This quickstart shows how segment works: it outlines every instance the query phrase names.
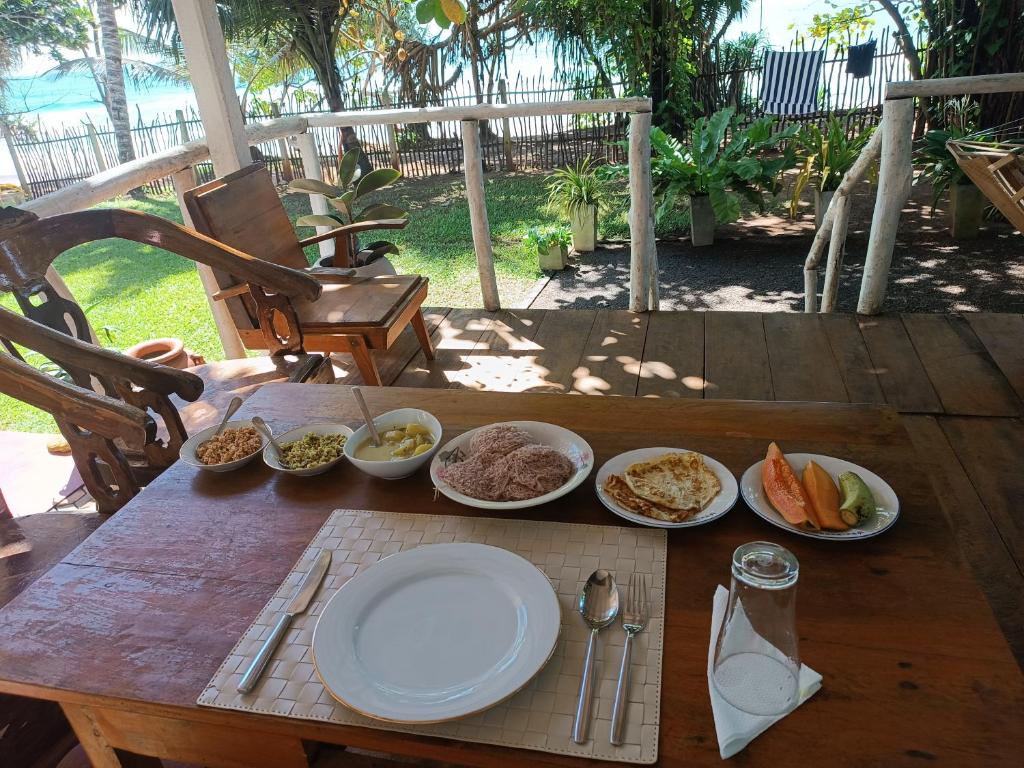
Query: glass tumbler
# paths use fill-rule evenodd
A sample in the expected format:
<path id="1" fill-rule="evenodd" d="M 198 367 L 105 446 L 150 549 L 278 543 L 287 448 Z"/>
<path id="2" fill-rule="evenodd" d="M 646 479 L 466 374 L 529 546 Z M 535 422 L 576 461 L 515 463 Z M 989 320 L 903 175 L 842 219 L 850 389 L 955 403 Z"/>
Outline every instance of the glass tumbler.
<path id="1" fill-rule="evenodd" d="M 800 666 L 795 619 L 796 588 L 799 571 L 798 561 L 792 553 L 778 545 L 766 542 L 752 542 L 738 547 L 733 554 L 731 583 L 727 609 L 717 637 L 713 666 L 713 684 L 722 698 L 733 706 L 749 714 L 769 716 L 785 714 L 799 704 L 799 674 Z"/>

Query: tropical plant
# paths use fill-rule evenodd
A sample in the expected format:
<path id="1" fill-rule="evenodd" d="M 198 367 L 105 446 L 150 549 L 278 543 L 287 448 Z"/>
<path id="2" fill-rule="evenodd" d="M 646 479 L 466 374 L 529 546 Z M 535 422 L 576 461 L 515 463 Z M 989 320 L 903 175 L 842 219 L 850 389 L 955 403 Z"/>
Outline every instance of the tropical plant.
<path id="1" fill-rule="evenodd" d="M 545 179 L 548 190 L 548 207 L 551 212 L 571 218 L 581 216 L 589 207 L 602 208 L 607 205 L 607 192 L 606 183 L 597 173 L 598 164 L 588 155 L 574 166 L 569 166 L 555 170 Z"/>
<path id="2" fill-rule="evenodd" d="M 316 179 L 297 179 L 289 183 L 288 191 L 292 192 L 324 195 L 337 213 L 304 215 L 296 221 L 296 226 L 324 226 L 331 227 L 365 221 L 406 218 L 409 214 L 399 207 L 384 203 L 372 203 L 356 210 L 355 204 L 367 196 L 392 184 L 403 174 L 394 168 L 380 168 L 364 174 L 359 171 L 362 150 L 356 149 L 345 153 L 338 167 L 339 187 Z M 377 241 L 363 248 L 375 254 L 398 253 L 397 246 L 387 241 Z"/>
<path id="3" fill-rule="evenodd" d="M 946 127 L 933 129 L 926 132 L 915 149 L 915 163 L 923 170 L 914 183 L 929 182 L 933 191 L 932 208 L 933 212 L 941 196 L 949 187 L 972 183 L 960 167 L 946 145 L 948 141 L 969 138 L 978 142 L 992 141 L 995 137 L 991 131 L 978 130 L 980 107 L 978 103 L 969 97 L 947 100 L 943 110 Z"/>
<path id="4" fill-rule="evenodd" d="M 766 117 L 754 121 L 746 127 L 740 127 L 740 119 L 732 108 L 725 108 L 708 117 L 698 118 L 693 125 L 689 141 L 685 144 L 656 127 L 651 128 L 651 143 L 655 152 L 652 162 L 652 177 L 658 204 L 655 216 L 659 219 L 673 207 L 680 195 L 709 197 L 717 222 L 724 223 L 736 220 L 740 215 L 739 196 L 764 209 L 764 194 L 776 195 L 781 189 L 781 173 L 794 164 L 794 151 L 789 141 L 795 134 L 797 125 L 776 132 L 774 118 Z"/>
<path id="5" fill-rule="evenodd" d="M 571 233 L 567 227 L 558 225 L 547 225 L 545 226 L 535 226 L 528 229 L 524 236 L 523 241 L 527 246 L 535 248 L 538 254 L 544 254 L 554 247 L 568 247 L 571 242 Z"/>
<path id="6" fill-rule="evenodd" d="M 848 134 L 841 120 L 832 113 L 827 119 L 824 131 L 817 123 L 809 123 L 798 131 L 794 138 L 799 173 L 795 179 L 790 204 L 790 216 L 795 218 L 800 198 L 807 186 L 812 183 L 820 192 L 835 191 L 868 142 L 873 131 L 873 127 L 852 136 Z"/>

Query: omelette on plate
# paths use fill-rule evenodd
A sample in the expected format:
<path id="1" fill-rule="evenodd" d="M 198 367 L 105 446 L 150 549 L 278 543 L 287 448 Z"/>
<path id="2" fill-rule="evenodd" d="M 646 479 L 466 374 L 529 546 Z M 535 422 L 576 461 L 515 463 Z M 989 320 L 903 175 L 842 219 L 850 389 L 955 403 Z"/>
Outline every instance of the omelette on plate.
<path id="1" fill-rule="evenodd" d="M 682 522 L 706 507 L 720 493 L 721 485 L 716 475 L 708 468 L 700 454 L 693 452 L 668 453 L 648 461 L 631 464 L 622 475 L 609 475 L 604 484 L 604 491 L 618 504 L 629 511 L 666 522 Z"/>

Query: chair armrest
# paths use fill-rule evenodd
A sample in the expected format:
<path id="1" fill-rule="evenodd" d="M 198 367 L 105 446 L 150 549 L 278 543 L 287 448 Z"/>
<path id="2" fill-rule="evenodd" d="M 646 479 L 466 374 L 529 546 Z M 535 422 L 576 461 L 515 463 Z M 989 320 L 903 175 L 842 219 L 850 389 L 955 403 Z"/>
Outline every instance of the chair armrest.
<path id="1" fill-rule="evenodd" d="M 56 362 L 115 379 L 125 379 L 138 386 L 166 395 L 174 394 L 188 401 L 195 401 L 202 394 L 204 386 L 202 379 L 193 374 L 135 358 L 85 342 L 60 332 L 10 311 L 0 308 L 0 336 L 40 353 Z"/>
<path id="2" fill-rule="evenodd" d="M 147 431 L 152 422 L 151 417 L 144 411 L 119 400 L 102 395 L 48 375 L 6 353 L 0 353 L 0 392 L 50 413 L 61 421 L 65 421 L 111 440 L 121 438 L 133 448 L 141 449 L 147 438 Z"/>
<path id="3" fill-rule="evenodd" d="M 153 215 L 124 209 L 106 209 L 111 217 L 113 236 L 132 241 L 155 246 L 236 276 L 242 280 L 258 285 L 270 293 L 281 294 L 290 298 L 302 298 L 312 301 L 318 298 L 321 292 L 320 284 L 300 271 L 272 263 L 249 255 L 193 230 Z"/>
<path id="4" fill-rule="evenodd" d="M 299 246 L 305 247 L 322 241 L 360 232 L 378 229 L 404 229 L 410 221 L 406 219 L 391 219 L 362 221 L 332 229 L 327 232 L 299 240 Z"/>
<path id="5" fill-rule="evenodd" d="M 323 284 L 332 284 L 349 282 L 352 278 L 356 276 L 356 269 L 351 269 L 328 267 L 312 267 L 305 272 Z"/>

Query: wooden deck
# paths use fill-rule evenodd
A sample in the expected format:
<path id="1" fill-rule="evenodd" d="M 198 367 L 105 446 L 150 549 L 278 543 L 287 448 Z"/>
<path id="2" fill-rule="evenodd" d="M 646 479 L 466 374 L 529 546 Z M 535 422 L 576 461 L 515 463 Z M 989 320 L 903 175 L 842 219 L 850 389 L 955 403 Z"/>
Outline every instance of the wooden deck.
<path id="1" fill-rule="evenodd" d="M 640 315 L 610 310 L 513 310 L 490 313 L 482 310 L 434 309 L 426 313 L 437 350 L 436 361 L 426 362 L 410 332 L 379 362 L 385 383 L 408 386 L 629 396 L 886 403 L 899 410 L 924 462 L 928 463 L 940 503 L 1018 658 L 1024 666 L 1024 428 L 1024 314 L 911 315 L 869 317 L 781 313 L 659 312 Z M 357 373 L 341 360 L 341 382 L 360 383 Z"/>

